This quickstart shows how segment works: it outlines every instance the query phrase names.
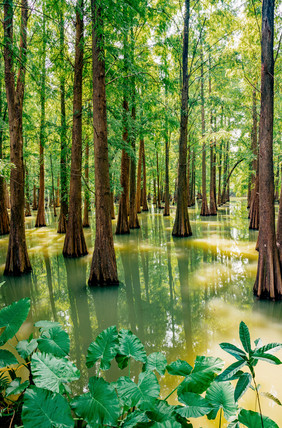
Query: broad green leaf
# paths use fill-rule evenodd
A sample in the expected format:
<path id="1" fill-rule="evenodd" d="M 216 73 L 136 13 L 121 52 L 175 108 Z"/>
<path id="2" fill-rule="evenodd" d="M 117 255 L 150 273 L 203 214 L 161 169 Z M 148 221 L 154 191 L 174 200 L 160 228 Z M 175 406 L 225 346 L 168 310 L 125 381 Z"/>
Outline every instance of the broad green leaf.
<path id="1" fill-rule="evenodd" d="M 208 419 L 215 419 L 218 412 L 222 407 L 225 417 L 229 422 L 236 414 L 237 412 L 237 406 L 234 399 L 234 390 L 230 382 L 213 382 L 207 391 L 205 396 L 206 400 L 210 403 L 213 409 L 208 415 Z"/>
<path id="2" fill-rule="evenodd" d="M 31 339 L 30 343 L 28 340 L 23 340 L 17 343 L 16 349 L 20 356 L 25 360 L 35 351 L 38 345 L 38 343 L 36 339 Z"/>
<path id="3" fill-rule="evenodd" d="M 277 405 L 282 406 L 282 404 L 280 400 L 278 398 L 272 394 L 268 392 L 261 392 L 260 395 L 268 398 L 277 404 Z"/>
<path id="4" fill-rule="evenodd" d="M 15 379 L 11 381 L 6 390 L 6 396 L 13 395 L 17 395 L 21 393 L 29 386 L 29 382 L 28 380 L 22 383 L 21 382 L 22 379 L 20 378 L 15 378 Z"/>
<path id="5" fill-rule="evenodd" d="M 137 426 L 138 426 L 139 423 L 144 423 L 149 422 L 149 420 L 145 412 L 141 411 L 138 409 L 137 408 L 134 412 L 129 414 L 124 421 L 123 425 L 121 426 L 124 428 L 133 428 Z"/>
<path id="6" fill-rule="evenodd" d="M 269 343 L 269 344 L 262 346 L 256 349 L 256 352 L 261 353 L 266 353 L 270 351 L 275 352 L 276 352 L 282 348 L 282 344 L 280 343 Z"/>
<path id="7" fill-rule="evenodd" d="M 40 351 L 46 353 L 54 355 L 56 357 L 63 357 L 68 355 L 70 347 L 70 340 L 68 334 L 59 327 L 54 327 L 49 329 L 42 332 L 41 336 L 38 340 L 38 347 Z"/>
<path id="8" fill-rule="evenodd" d="M 91 377 L 89 381 L 89 392 L 73 399 L 71 405 L 77 415 L 82 418 L 92 427 L 101 427 L 105 425 L 116 426 L 120 411 L 119 402 L 114 387 L 110 384 L 106 382 L 103 378 Z"/>
<path id="9" fill-rule="evenodd" d="M 165 422 L 169 420 L 175 420 L 175 412 L 176 406 L 169 405 L 166 401 L 162 400 L 156 400 L 153 404 L 152 409 L 148 410 L 146 413 L 150 420 L 156 422 Z"/>
<path id="10" fill-rule="evenodd" d="M 247 359 L 247 357 L 244 351 L 232 344 L 228 343 L 220 343 L 220 345 L 219 346 L 225 351 L 236 358 L 238 360 Z"/>
<path id="11" fill-rule="evenodd" d="M 192 392 L 200 394 L 204 392 L 209 386 L 214 379 L 216 374 L 220 372 L 224 366 L 224 362 L 218 358 L 201 356 L 197 356 L 195 362 L 194 369 L 184 380 L 179 386 L 178 391 L 178 395 L 184 392 Z"/>
<path id="12" fill-rule="evenodd" d="M 251 348 L 250 335 L 249 330 L 246 324 L 242 321 L 240 323 L 239 330 L 239 334 L 241 342 L 245 351 L 249 353 L 251 352 Z"/>
<path id="13" fill-rule="evenodd" d="M 187 376 L 191 373 L 192 369 L 192 367 L 185 361 L 178 359 L 178 360 L 174 362 L 167 366 L 167 370 L 169 374 L 173 375 L 182 376 Z"/>
<path id="14" fill-rule="evenodd" d="M 216 380 L 219 381 L 226 381 L 231 379 L 240 369 L 246 365 L 246 361 L 244 360 L 239 360 L 232 364 L 219 375 Z"/>
<path id="15" fill-rule="evenodd" d="M 23 323 L 26 319 L 29 312 L 30 306 L 30 298 L 24 298 L 8 306 L 3 308 L 0 312 L 0 328 L 5 327 L 4 331 L 0 337 L 0 346 L 2 346 L 17 333 Z"/>
<path id="16" fill-rule="evenodd" d="M 17 364 L 18 364 L 18 362 L 15 356 L 10 351 L 1 349 L 0 352 L 0 368 L 2 368 Z"/>
<path id="17" fill-rule="evenodd" d="M 145 368 L 143 369 L 152 371 L 156 370 L 162 376 L 165 372 L 167 364 L 167 361 L 164 355 L 160 352 L 155 352 L 151 354 L 147 357 L 146 365 L 145 363 L 144 367 Z"/>
<path id="18" fill-rule="evenodd" d="M 186 405 L 179 407 L 176 411 L 177 413 L 186 418 L 197 418 L 205 415 L 209 413 L 213 408 L 206 399 L 197 394 L 189 392 L 185 392 L 179 396 L 179 401 Z"/>
<path id="19" fill-rule="evenodd" d="M 24 402 L 22 410 L 22 420 L 25 428 L 33 428 L 37 427 L 44 428 L 70 428 L 74 427 L 74 422 L 71 416 L 70 408 L 66 400 L 62 395 L 42 389 L 31 386 L 24 394 Z"/>
<path id="20" fill-rule="evenodd" d="M 260 428 L 262 427 L 261 418 L 260 414 L 256 412 L 243 409 L 239 412 L 238 418 L 239 422 L 248 428 Z M 262 416 L 263 420 L 263 427 L 266 428 L 279 428 L 277 424 L 271 419 L 265 416 Z"/>
<path id="21" fill-rule="evenodd" d="M 127 377 L 120 377 L 117 382 L 117 389 L 118 395 L 121 401 L 129 407 L 138 406 L 142 404 L 142 408 L 146 407 L 153 402 L 158 397 L 160 392 L 160 387 L 157 378 L 153 372 L 148 371 L 140 373 L 139 377 L 138 384 L 137 384 Z"/>
<path id="22" fill-rule="evenodd" d="M 36 353 L 32 355 L 31 364 L 31 370 L 34 382 L 37 387 L 47 389 L 51 391 L 56 392 L 64 393 L 66 389 L 68 383 L 79 379 L 80 375 L 79 371 L 73 363 L 66 358 L 57 358 L 49 354 L 44 354 Z"/>
<path id="23" fill-rule="evenodd" d="M 255 352 L 252 357 L 252 358 L 265 361 L 270 363 L 273 364 L 278 365 L 282 364 L 281 360 L 280 360 L 275 356 L 271 354 L 265 353 L 263 353 Z"/>
<path id="24" fill-rule="evenodd" d="M 244 373 L 239 379 L 236 385 L 234 394 L 234 398 L 236 402 L 243 396 L 248 389 L 251 384 L 252 380 L 252 376 L 248 373 Z"/>
<path id="25" fill-rule="evenodd" d="M 122 329 L 119 333 L 119 345 L 118 354 L 116 358 L 120 368 L 124 368 L 127 366 L 129 358 L 131 357 L 137 361 L 142 361 L 140 362 L 146 363 L 146 353 L 143 345 L 137 336 L 135 336 L 132 332 L 128 330 Z"/>
<path id="26" fill-rule="evenodd" d="M 88 349 L 86 360 L 86 366 L 89 368 L 93 366 L 100 358 L 101 360 L 100 367 L 102 370 L 106 370 L 110 368 L 111 362 L 116 355 L 118 350 L 118 334 L 116 326 L 111 326 L 100 333 L 97 337 L 95 341 L 91 343 Z"/>
<path id="27" fill-rule="evenodd" d="M 58 322 L 44 320 L 40 320 L 42 321 L 39 321 L 34 324 L 36 326 L 34 327 L 40 328 L 41 332 L 44 331 L 51 329 L 55 327 L 59 327 L 62 328 L 61 324 Z"/>

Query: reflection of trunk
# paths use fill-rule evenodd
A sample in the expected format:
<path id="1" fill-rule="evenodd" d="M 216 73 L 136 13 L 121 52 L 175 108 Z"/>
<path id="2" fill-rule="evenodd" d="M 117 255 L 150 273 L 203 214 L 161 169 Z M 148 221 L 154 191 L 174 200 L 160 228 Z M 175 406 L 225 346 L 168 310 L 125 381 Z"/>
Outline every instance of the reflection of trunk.
<path id="1" fill-rule="evenodd" d="M 81 180 L 82 158 L 82 84 L 84 36 L 83 35 L 84 28 L 83 19 L 83 0 L 77 0 L 76 15 L 76 30 L 75 53 L 74 83 L 73 100 L 73 117 L 72 140 L 71 172 L 70 183 L 70 196 L 68 220 L 64 244 L 63 253 L 64 257 L 80 257 L 87 254 L 87 249 L 82 226 L 81 203 Z"/>
<path id="2" fill-rule="evenodd" d="M 54 182 L 53 165 L 52 160 L 52 156 L 50 153 L 50 167 L 51 171 L 52 187 L 52 200 L 53 204 L 54 216 L 55 217 L 57 216 L 56 211 L 56 204 L 55 191 Z"/>
<path id="3" fill-rule="evenodd" d="M 137 169 L 137 180 L 136 199 L 136 207 L 137 213 L 141 213 L 141 171 L 143 158 L 142 147 L 142 138 L 140 139 L 139 148 L 138 166 Z"/>
<path id="4" fill-rule="evenodd" d="M 183 52 L 182 73 L 183 81 L 181 97 L 181 119 L 180 128 L 179 151 L 178 179 L 177 202 L 177 206 L 175 220 L 172 235 L 182 237 L 192 235 L 192 231 L 190 225 L 187 204 L 187 179 L 186 175 L 187 153 L 187 131 L 188 109 L 188 90 L 189 86 L 188 65 L 189 26 L 190 10 L 190 0 L 185 0 L 184 32 L 183 41 Z"/>
<path id="5" fill-rule="evenodd" d="M 145 149 L 144 138 L 142 141 L 143 148 L 142 146 L 142 157 L 143 175 L 143 185 L 142 190 L 143 188 L 142 199 L 142 211 L 146 212 L 150 209 L 148 209 L 147 198 L 147 191 L 146 172 L 146 164 L 145 153 Z"/>
<path id="6" fill-rule="evenodd" d="M 31 267 L 27 251 L 25 235 L 24 206 L 24 177 L 23 154 L 22 119 L 24 93 L 26 64 L 27 46 L 27 33 L 28 5 L 27 0 L 21 0 L 21 19 L 19 57 L 19 68 L 16 87 L 15 86 L 15 75 L 13 69 L 13 55 L 10 54 L 16 50 L 13 44 L 13 5 L 11 1 L 5 0 L 4 5 L 4 18 L 3 22 L 4 32 L 4 53 L 5 73 L 6 93 L 8 106 L 10 139 L 10 161 L 15 167 L 11 169 L 10 180 L 11 202 L 11 213 L 9 243 L 4 274 L 9 275 L 20 275 L 31 271 Z"/>
<path id="7" fill-rule="evenodd" d="M 96 230 L 94 251 L 91 266 L 89 280 L 89 285 L 107 285 L 118 284 L 117 267 L 113 239 L 111 219 L 111 198 L 108 152 L 107 126 L 106 103 L 105 78 L 105 60 L 103 44 L 103 22 L 101 16 L 100 2 L 97 0 L 92 0 L 91 4 L 92 12 L 92 56 L 93 62 L 92 66 L 93 72 L 93 105 L 94 148 L 95 170 L 95 206 Z"/>
<path id="8" fill-rule="evenodd" d="M 282 298 L 282 279 L 275 233 L 274 189 L 273 168 L 273 130 L 274 68 L 273 49 L 274 27 L 274 0 L 263 0 L 262 11 L 261 52 L 261 110 L 260 114 L 259 151 L 260 155 L 259 162 L 259 213 L 260 219 L 259 242 L 259 256 L 257 274 L 256 280 L 254 286 L 254 294 L 261 298 L 270 298 L 276 300 Z"/>
<path id="9" fill-rule="evenodd" d="M 131 273 L 131 269 L 130 264 L 128 258 L 128 254 L 124 254 L 122 250 L 120 253 L 121 257 L 121 259 L 124 271 L 124 277 L 126 289 L 126 296 L 128 312 L 129 322 L 131 331 L 133 331 L 136 335 L 136 318 L 134 301 L 133 294 L 132 282 Z"/>
<path id="10" fill-rule="evenodd" d="M 86 183 L 84 191 L 84 212 L 83 223 L 83 227 L 89 228 L 90 227 L 89 222 L 89 215 L 90 201 L 89 188 L 88 190 L 89 182 L 89 143 L 87 138 L 86 142 L 85 161 L 85 179 Z"/>
<path id="11" fill-rule="evenodd" d="M 47 282 L 48 289 L 49 293 L 49 297 L 54 321 L 58 321 L 56 308 L 55 305 L 55 301 L 53 288 L 52 277 L 51 266 L 49 256 L 44 256 L 45 266 L 46 266 Z"/>

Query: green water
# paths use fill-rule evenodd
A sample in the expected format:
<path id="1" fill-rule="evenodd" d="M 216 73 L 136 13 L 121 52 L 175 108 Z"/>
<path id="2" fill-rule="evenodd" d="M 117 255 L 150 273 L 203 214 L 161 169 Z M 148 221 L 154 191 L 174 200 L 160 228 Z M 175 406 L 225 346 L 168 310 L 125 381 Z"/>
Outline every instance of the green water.
<path id="1" fill-rule="evenodd" d="M 228 365 L 233 360 L 219 348 L 218 343 L 228 341 L 238 344 L 238 325 L 243 319 L 249 327 L 253 339 L 260 337 L 266 342 L 282 342 L 282 303 L 259 302 L 253 298 L 252 291 L 257 265 L 257 254 L 254 250 L 258 232 L 249 231 L 245 199 L 233 199 L 230 204 L 219 209 L 218 217 L 200 218 L 197 207 L 189 210 L 193 236 L 185 239 L 173 239 L 171 235 L 175 210 L 170 217 L 163 217 L 162 212 L 142 213 L 139 217 L 141 229 L 132 231 L 129 236 L 114 236 L 120 282 L 119 288 L 90 289 L 87 284 L 94 243 L 94 214 L 91 213 L 92 230 L 84 230 L 90 255 L 78 260 L 65 260 L 61 255 L 64 237 L 56 233 L 56 224 L 51 214 L 47 213 L 48 228 L 34 229 L 35 215 L 26 219 L 27 241 L 33 270 L 32 274 L 22 278 L 2 278 L 8 242 L 8 237 L 0 238 L 0 282 L 6 281 L 1 290 L 1 305 L 7 304 L 26 296 L 31 298 L 31 314 L 20 332 L 20 338 L 27 338 L 32 331 L 33 323 L 40 319 L 51 319 L 60 322 L 71 336 L 71 356 L 82 373 L 82 381 L 75 386 L 75 392 L 80 391 L 93 371 L 87 372 L 84 365 L 86 351 L 89 344 L 101 330 L 111 325 L 131 329 L 145 344 L 147 352 L 163 351 L 169 363 L 177 358 L 186 359 L 191 365 L 196 355 L 211 355 L 223 358 Z M 281 368 L 262 362 L 257 369 L 258 382 L 262 384 L 262 390 L 271 392 L 282 399 Z M 271 417 L 282 427 L 282 410 L 275 403 L 262 399 L 263 412 Z M 178 379 L 167 374 L 161 381 L 164 396 L 177 384 Z M 254 408 L 255 398 L 251 390 L 239 404 Z M 196 427 L 219 426 L 204 419 L 192 423 Z M 107 378 L 114 379 L 118 372 L 114 365 Z M 112 221 L 114 231 L 116 221 Z"/>

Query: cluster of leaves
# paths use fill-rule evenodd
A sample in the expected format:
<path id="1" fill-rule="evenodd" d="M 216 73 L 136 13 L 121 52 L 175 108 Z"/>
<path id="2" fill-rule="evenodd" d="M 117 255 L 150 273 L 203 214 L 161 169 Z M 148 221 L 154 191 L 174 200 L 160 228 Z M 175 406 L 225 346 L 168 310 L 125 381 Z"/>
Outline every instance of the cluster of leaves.
<path id="1" fill-rule="evenodd" d="M 251 349 L 250 335 L 247 326 L 241 321 L 240 328 L 240 337 L 244 350 L 238 348 L 232 344 L 222 343 L 221 347 L 236 358 L 236 362 L 222 372 L 224 363 L 220 358 L 197 356 L 193 367 L 180 359 L 168 365 L 164 355 L 159 352 L 154 352 L 147 356 L 143 344 L 131 331 L 123 329 L 118 332 L 115 326 L 110 327 L 100 333 L 88 349 L 86 364 L 88 368 L 96 366 L 97 376 L 90 377 L 87 393 L 71 398 L 70 383 L 79 379 L 80 372 L 68 357 L 70 345 L 68 334 L 63 331 L 59 323 L 46 321 L 38 321 L 35 325 L 40 331 L 37 339 L 32 336 L 27 340 L 18 341 L 14 348 L 11 342 L 29 313 L 30 301 L 26 298 L 0 310 L 0 327 L 4 329 L 0 337 L 0 346 L 13 347 L 13 353 L 6 349 L 0 349 L 0 362 L 2 370 L 0 378 L 1 418 L 12 418 L 17 414 L 21 423 L 27 428 L 38 426 L 43 428 L 84 426 L 91 427 L 96 426 L 129 427 L 192 427 L 191 419 L 207 415 L 208 419 L 214 419 L 220 411 L 220 421 L 223 412 L 226 419 L 230 422 L 229 427 L 266 427 L 279 428 L 275 422 L 259 413 L 238 408 L 238 401 L 250 386 L 258 393 L 258 389 L 255 379 L 254 367 L 260 359 L 276 364 L 282 363 L 269 352 L 281 349 L 282 345 L 276 343 L 263 346 L 259 340 L 255 341 L 255 350 Z M 164 399 L 160 399 L 160 387 L 157 376 L 163 376 L 166 371 L 173 376 L 179 376 L 183 378 L 179 385 Z M 128 368 L 128 376 L 122 376 L 115 382 L 108 383 L 100 376 L 101 372 L 109 369 L 114 358 L 120 369 Z M 132 359 L 139 362 L 141 369 L 137 382 L 131 379 L 130 366 Z M 29 379 L 25 381 L 15 373 L 24 365 L 28 371 Z M 180 405 L 170 405 L 167 400 L 176 391 Z M 230 381 L 238 378 L 235 391 Z M 247 366 L 252 374 L 242 372 L 243 366 Z M 282 405 L 276 398 L 277 404 Z"/>

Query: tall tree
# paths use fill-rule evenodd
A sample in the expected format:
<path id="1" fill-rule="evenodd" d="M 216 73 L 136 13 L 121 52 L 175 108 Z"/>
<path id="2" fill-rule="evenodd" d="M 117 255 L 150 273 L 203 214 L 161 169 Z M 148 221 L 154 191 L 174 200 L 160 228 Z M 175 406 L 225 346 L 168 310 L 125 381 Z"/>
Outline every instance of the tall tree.
<path id="1" fill-rule="evenodd" d="M 92 18 L 92 39 L 93 81 L 93 116 L 94 138 L 95 172 L 96 231 L 95 244 L 90 273 L 89 281 L 89 285 L 107 285 L 118 284 L 118 279 L 116 261 L 113 239 L 111 220 L 111 195 L 109 169 L 107 127 L 106 99 L 105 80 L 105 58 L 103 40 L 103 23 L 102 12 L 99 0 L 91 0 Z"/>
<path id="2" fill-rule="evenodd" d="M 9 218 L 7 209 L 6 198 L 5 185 L 6 185 L 4 177 L 0 175 L 0 235 L 4 235 L 9 233 Z M 2 76 L 0 73 L 0 119 L 4 125 L 6 119 L 7 105 L 4 106 L 3 98 L 2 85 Z M 3 152 L 2 148 L 3 140 L 3 124 L 0 130 L 0 161 L 3 157 Z M 0 72 L 2 72 L 1 68 Z"/>
<path id="3" fill-rule="evenodd" d="M 202 136 L 203 140 L 202 149 L 202 203 L 200 216 L 209 216 L 210 213 L 209 210 L 207 199 L 206 178 L 206 155 L 205 132 L 205 109 L 204 86 L 204 72 L 203 53 L 203 49 L 201 44 L 201 118 Z"/>
<path id="4" fill-rule="evenodd" d="M 87 249 L 82 226 L 81 187 L 82 159 L 82 83 L 84 41 L 84 24 L 83 20 L 84 8 L 83 0 L 77 0 L 76 9 L 76 29 L 75 52 L 74 82 L 73 99 L 73 117 L 72 140 L 71 172 L 70 183 L 70 195 L 68 219 L 63 251 L 64 257 L 80 257 L 87 254 Z"/>
<path id="5" fill-rule="evenodd" d="M 259 144 L 259 207 L 260 227 L 258 247 L 259 251 L 258 267 L 256 280 L 254 286 L 254 294 L 261 298 L 265 298 L 278 299 L 282 297 L 282 279 L 275 233 L 274 191 L 273 156 L 273 125 L 274 91 L 274 63 L 273 50 L 274 28 L 274 0 L 263 0 L 262 11 L 261 44 L 261 102 L 260 121 Z"/>
<path id="6" fill-rule="evenodd" d="M 6 92 L 8 107 L 10 139 L 10 161 L 14 166 L 11 170 L 10 180 L 11 200 L 11 213 L 9 242 L 4 275 L 20 275 L 31 271 L 31 265 L 28 256 L 25 235 L 24 204 L 25 201 L 24 190 L 23 140 L 22 129 L 22 120 L 26 65 L 27 51 L 27 32 L 28 10 L 28 4 L 27 0 L 21 0 L 21 10 L 20 41 L 18 59 L 19 57 L 19 66 L 16 87 L 15 83 L 14 58 L 15 47 L 13 41 L 13 2 L 10 0 L 5 0 L 4 5 L 4 54 L 5 76 Z"/>
<path id="7" fill-rule="evenodd" d="M 83 223 L 83 227 L 88 228 L 90 227 L 89 222 L 89 218 L 90 200 L 89 187 L 88 189 L 89 183 L 89 143 L 88 139 L 86 139 L 85 160 L 85 179 L 84 200 L 84 210 Z"/>
<path id="8" fill-rule="evenodd" d="M 177 204 L 176 215 L 172 234 L 174 236 L 183 237 L 192 235 L 192 232 L 189 219 L 187 204 L 187 181 L 186 176 L 187 154 L 187 132 L 188 110 L 188 90 L 189 86 L 188 65 L 189 30 L 190 10 L 190 0 L 185 0 L 184 30 L 183 39 L 182 68 L 182 79 L 181 102 L 181 115 L 180 128 L 179 151 L 178 178 L 177 199 Z"/>

